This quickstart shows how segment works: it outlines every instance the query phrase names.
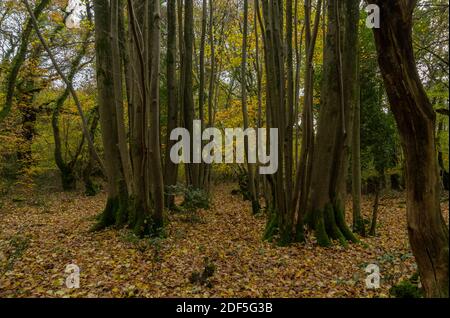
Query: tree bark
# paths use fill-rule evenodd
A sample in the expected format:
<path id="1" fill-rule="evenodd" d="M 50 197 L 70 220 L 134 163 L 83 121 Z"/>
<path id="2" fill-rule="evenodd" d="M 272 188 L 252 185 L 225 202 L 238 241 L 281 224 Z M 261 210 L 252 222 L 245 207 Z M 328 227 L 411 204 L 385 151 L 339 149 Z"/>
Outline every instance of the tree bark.
<path id="1" fill-rule="evenodd" d="M 193 0 L 185 0 L 184 6 L 185 10 L 184 15 L 184 26 L 183 59 L 182 63 L 183 67 L 183 120 L 184 127 L 187 129 L 191 136 L 193 136 L 194 105 L 193 90 L 193 55 L 194 29 L 193 12 Z M 193 147 L 193 142 L 191 139 L 191 163 L 185 164 L 185 172 L 188 184 L 196 188 L 200 187 L 198 175 L 198 164 L 192 163 L 194 150 Z"/>
<path id="2" fill-rule="evenodd" d="M 407 1 L 395 0 L 390 1 L 372 0 L 368 2 L 378 5 L 382 16 L 380 29 L 373 29 L 380 67 L 389 100 L 400 134 L 406 161 L 407 217 L 408 230 L 411 247 L 417 263 L 422 283 L 427 297 L 449 297 L 449 241 L 448 228 L 441 213 L 439 177 L 435 147 L 435 113 L 423 87 L 416 67 L 412 43 L 412 34 L 413 12 L 417 1 L 411 0 Z"/>
<path id="3" fill-rule="evenodd" d="M 359 71 L 359 43 L 358 39 L 360 14 L 359 1 L 347 1 L 344 5 L 344 35 L 343 66 L 344 100 L 348 113 L 346 117 L 348 130 L 348 137 L 346 141 L 344 160 L 343 176 L 341 178 L 341 195 L 344 199 L 346 195 L 348 163 L 351 151 L 352 157 L 352 182 L 353 216 L 353 231 L 365 236 L 365 229 L 361 214 L 361 165 L 360 142 L 360 104 Z"/>
<path id="4" fill-rule="evenodd" d="M 101 216 L 100 222 L 96 225 L 95 229 L 100 229 L 112 225 L 122 225 L 125 221 L 128 215 L 128 194 L 126 182 L 124 177 L 121 156 L 120 152 L 117 146 L 118 140 L 117 116 L 114 95 L 113 70 L 111 54 L 112 49 L 110 38 L 111 19 L 110 14 L 110 6 L 107 0 L 94 0 L 96 44 L 96 57 L 98 100 L 103 144 L 104 148 L 105 164 L 106 175 L 108 180 L 108 198 L 106 206 Z"/>
<path id="5" fill-rule="evenodd" d="M 246 82 L 247 72 L 247 52 L 248 30 L 248 0 L 244 0 L 243 34 L 242 51 L 241 74 L 241 98 L 243 118 L 244 130 L 249 129 L 249 122 L 247 104 L 247 86 Z M 244 141 L 245 154 L 245 158 L 247 162 L 247 168 L 248 186 L 251 197 L 252 209 L 253 214 L 257 214 L 259 211 L 259 204 L 257 196 L 256 198 L 255 180 L 255 176 L 254 165 L 250 163 L 248 159 L 249 153 L 249 145 L 248 138 L 246 135 Z"/>
<path id="6" fill-rule="evenodd" d="M 135 233 L 141 236 L 152 233 L 152 209 L 151 194 L 152 194 L 150 174 L 150 142 L 149 138 L 150 100 L 150 81 L 151 71 L 150 67 L 149 38 L 149 1 L 145 1 L 127 0 L 128 4 L 129 26 L 131 30 L 130 48 L 133 73 L 131 90 L 133 98 L 132 120 L 133 124 L 132 129 L 131 154 L 133 165 L 133 177 L 135 184 L 135 191 L 133 194 L 133 209 L 129 218 L 129 222 Z"/>
<path id="7" fill-rule="evenodd" d="M 160 0 L 152 0 L 152 17 L 151 21 L 152 25 L 151 32 L 152 30 L 151 40 L 152 52 L 150 84 L 150 99 L 151 103 L 150 112 L 150 153 L 149 157 L 151 161 L 150 168 L 151 169 L 153 202 L 154 201 L 152 221 L 153 221 L 153 231 L 163 228 L 164 196 L 164 190 L 160 144 L 160 106 L 159 102 L 160 80 L 160 17 Z"/>
<path id="8" fill-rule="evenodd" d="M 353 115 L 352 150 L 352 188 L 353 218 L 353 231 L 360 234 L 364 237 L 366 234 L 365 229 L 365 225 L 363 219 L 361 215 L 361 160 L 360 127 L 361 129 L 360 120 L 360 96 L 359 92 L 360 90 L 359 83 L 357 83 L 358 89 L 357 87 L 356 102 L 354 105 Z"/>
<path id="9" fill-rule="evenodd" d="M 123 171 L 128 193 L 133 193 L 133 186 L 131 162 L 129 153 L 125 123 L 124 119 L 123 88 L 122 57 L 120 53 L 120 43 L 119 39 L 120 31 L 119 29 L 120 25 L 119 20 L 122 13 L 123 7 L 120 0 L 110 0 L 111 12 L 111 45 L 112 49 L 111 54 L 112 58 L 114 91 L 114 102 L 116 109 L 117 131 L 118 129 L 118 145 L 121 156 Z"/>
<path id="10" fill-rule="evenodd" d="M 377 221 L 378 217 L 379 199 L 381 188 L 381 176 L 377 176 L 375 187 L 376 187 L 373 207 L 372 214 L 371 227 L 370 225 L 369 235 L 371 236 L 375 236 L 376 234 Z"/>
<path id="11" fill-rule="evenodd" d="M 310 189 L 312 168 L 314 151 L 314 140 L 313 115 L 312 106 L 313 108 L 313 76 L 314 72 L 313 61 L 314 52 L 320 23 L 320 18 L 322 7 L 322 0 L 318 1 L 313 27 L 311 30 L 311 0 L 305 0 L 305 35 L 306 67 L 304 83 L 304 105 L 302 115 L 302 136 L 300 160 L 297 165 L 296 179 L 292 207 L 297 212 L 296 229 L 296 241 L 304 241 L 304 236 L 303 229 Z"/>
<path id="12" fill-rule="evenodd" d="M 165 186 L 173 186 L 177 183 L 178 165 L 173 162 L 170 157 L 170 150 L 176 141 L 170 140 L 170 134 L 172 130 L 178 127 L 178 92 L 176 74 L 176 60 L 177 56 L 176 49 L 176 4 L 175 0 L 169 0 L 167 4 L 167 21 L 168 25 L 167 44 L 167 54 L 166 58 L 167 70 L 168 108 L 167 134 L 166 139 L 166 146 L 164 172 L 164 180 Z M 165 204 L 169 209 L 174 207 L 174 196 L 166 193 Z"/>
<path id="13" fill-rule="evenodd" d="M 345 146 L 349 121 L 346 117 L 350 112 L 349 105 L 345 100 L 342 81 L 343 75 L 340 47 L 341 32 L 340 28 L 343 5 L 336 0 L 329 0 L 328 5 L 328 18 L 324 57 L 324 77 L 321 95 L 322 102 L 320 111 L 317 131 L 316 146 L 314 150 L 314 162 L 311 174 L 311 185 L 310 200 L 308 210 L 308 223 L 315 231 L 319 245 L 328 247 L 331 243 L 330 239 L 339 240 L 341 244 L 346 245 L 348 241 L 356 242 L 356 238 L 345 223 L 344 211 L 345 207 L 344 203 L 345 197 L 340 189 L 345 175 L 343 170 L 345 166 Z"/>

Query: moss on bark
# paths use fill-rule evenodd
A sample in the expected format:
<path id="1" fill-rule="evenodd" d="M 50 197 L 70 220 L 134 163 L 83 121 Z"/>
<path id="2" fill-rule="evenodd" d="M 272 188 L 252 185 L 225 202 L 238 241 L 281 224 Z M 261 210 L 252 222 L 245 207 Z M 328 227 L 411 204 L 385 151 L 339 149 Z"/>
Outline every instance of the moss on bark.
<path id="1" fill-rule="evenodd" d="M 108 198 L 105 209 L 103 211 L 99 216 L 98 218 L 98 222 L 93 226 L 92 231 L 99 231 L 104 229 L 115 224 L 115 215 L 117 210 L 119 206 L 119 201 L 118 197 L 114 197 L 116 198 Z"/>
<path id="2" fill-rule="evenodd" d="M 335 204 L 329 203 L 321 210 L 316 210 L 308 214 L 307 224 L 314 230 L 319 245 L 323 247 L 328 247 L 332 245 L 332 240 L 336 240 L 345 247 L 347 247 L 349 242 L 358 242 L 358 240 L 346 224 L 343 209 L 339 203 Z"/>
<path id="3" fill-rule="evenodd" d="M 155 222 L 150 212 L 145 212 L 141 205 L 138 204 L 133 198 L 129 198 L 125 196 L 120 196 L 108 199 L 105 209 L 99 216 L 98 222 L 93 226 L 92 231 L 98 231 L 112 226 L 118 228 L 129 227 L 137 237 L 150 237 L 161 236 L 164 226 L 163 222 Z"/>
<path id="4" fill-rule="evenodd" d="M 269 217 L 267 222 L 265 231 L 263 237 L 263 239 L 268 241 L 272 241 L 275 235 L 277 234 L 278 230 L 278 217 L 276 213 L 272 212 L 269 215 Z"/>

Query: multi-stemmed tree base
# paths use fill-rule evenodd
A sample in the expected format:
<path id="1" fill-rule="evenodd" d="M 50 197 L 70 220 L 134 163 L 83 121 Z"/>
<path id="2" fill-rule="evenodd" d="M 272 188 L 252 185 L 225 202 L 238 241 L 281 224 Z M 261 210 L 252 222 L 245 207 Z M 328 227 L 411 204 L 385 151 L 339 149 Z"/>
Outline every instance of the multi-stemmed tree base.
<path id="1" fill-rule="evenodd" d="M 345 222 L 344 210 L 337 204 L 333 205 L 329 203 L 321 210 L 315 210 L 307 215 L 305 222 L 300 221 L 296 227 L 296 231 L 288 230 L 293 228 L 290 225 L 286 228 L 279 227 L 280 223 L 278 216 L 274 213 L 269 217 L 264 234 L 264 240 L 273 241 L 276 236 L 277 238 L 277 243 L 283 247 L 292 243 L 301 243 L 306 241 L 303 226 L 305 224 L 314 231 L 319 246 L 326 247 L 331 246 L 334 239 L 342 245 L 346 247 L 349 242 L 356 243 L 359 241 Z"/>
<path id="2" fill-rule="evenodd" d="M 112 199 L 108 199 L 105 209 L 99 216 L 98 221 L 93 227 L 93 231 L 98 231 L 110 227 L 122 228 L 126 227 L 132 230 L 136 236 L 140 237 L 153 236 L 160 236 L 163 228 L 162 222 L 156 222 L 152 216 L 151 213 L 147 212 L 141 207 L 133 199 L 121 196 Z"/>
<path id="3" fill-rule="evenodd" d="M 339 207 L 339 204 L 333 204 L 329 203 L 321 210 L 313 210 L 307 217 L 307 223 L 310 228 L 314 230 L 317 239 L 317 243 L 321 246 L 326 247 L 331 245 L 333 240 L 337 240 L 342 246 L 347 246 L 349 241 L 354 243 L 358 242 L 358 240 L 349 228 L 346 223 L 343 209 Z"/>

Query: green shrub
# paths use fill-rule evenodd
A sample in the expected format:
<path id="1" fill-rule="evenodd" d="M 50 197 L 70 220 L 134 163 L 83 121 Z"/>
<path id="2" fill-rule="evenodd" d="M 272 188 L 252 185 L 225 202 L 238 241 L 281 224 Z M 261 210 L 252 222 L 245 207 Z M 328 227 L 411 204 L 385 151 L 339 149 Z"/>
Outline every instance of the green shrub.
<path id="1" fill-rule="evenodd" d="M 193 186 L 185 186 L 181 184 L 178 184 L 174 186 L 167 187 L 166 192 L 171 195 L 184 195 L 184 200 L 181 206 L 182 209 L 186 211 L 193 212 L 197 211 L 199 209 L 209 209 L 211 204 L 210 200 L 210 196 L 208 192 L 202 189 L 191 187 Z"/>
<path id="2" fill-rule="evenodd" d="M 402 281 L 396 285 L 392 287 L 391 286 L 390 293 L 391 295 L 396 298 L 421 298 L 424 296 L 423 291 L 423 289 L 419 287 L 419 277 L 417 273 L 410 278 L 410 279 Z"/>

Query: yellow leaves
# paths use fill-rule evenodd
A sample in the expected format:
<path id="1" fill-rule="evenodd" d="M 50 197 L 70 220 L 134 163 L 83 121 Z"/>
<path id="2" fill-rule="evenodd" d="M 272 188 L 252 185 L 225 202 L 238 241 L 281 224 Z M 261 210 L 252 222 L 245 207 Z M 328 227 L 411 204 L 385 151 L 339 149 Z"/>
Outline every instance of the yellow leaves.
<path id="1" fill-rule="evenodd" d="M 57 23 L 62 23 L 63 21 L 63 17 L 61 13 L 57 11 L 54 11 L 50 12 L 49 18 L 54 22 Z"/>
<path id="2" fill-rule="evenodd" d="M 296 279 L 301 278 L 304 272 L 304 270 L 302 269 L 298 271 L 297 272 L 295 275 L 295 277 Z"/>
<path id="3" fill-rule="evenodd" d="M 224 128 L 228 128 L 243 127 L 243 121 L 242 104 L 240 99 L 233 99 L 227 107 L 223 109 L 219 110 L 216 116 L 216 122 L 220 123 L 220 127 Z M 255 127 L 257 119 L 257 97 L 253 96 L 248 99 L 247 108 L 249 118 L 251 127 Z"/>

